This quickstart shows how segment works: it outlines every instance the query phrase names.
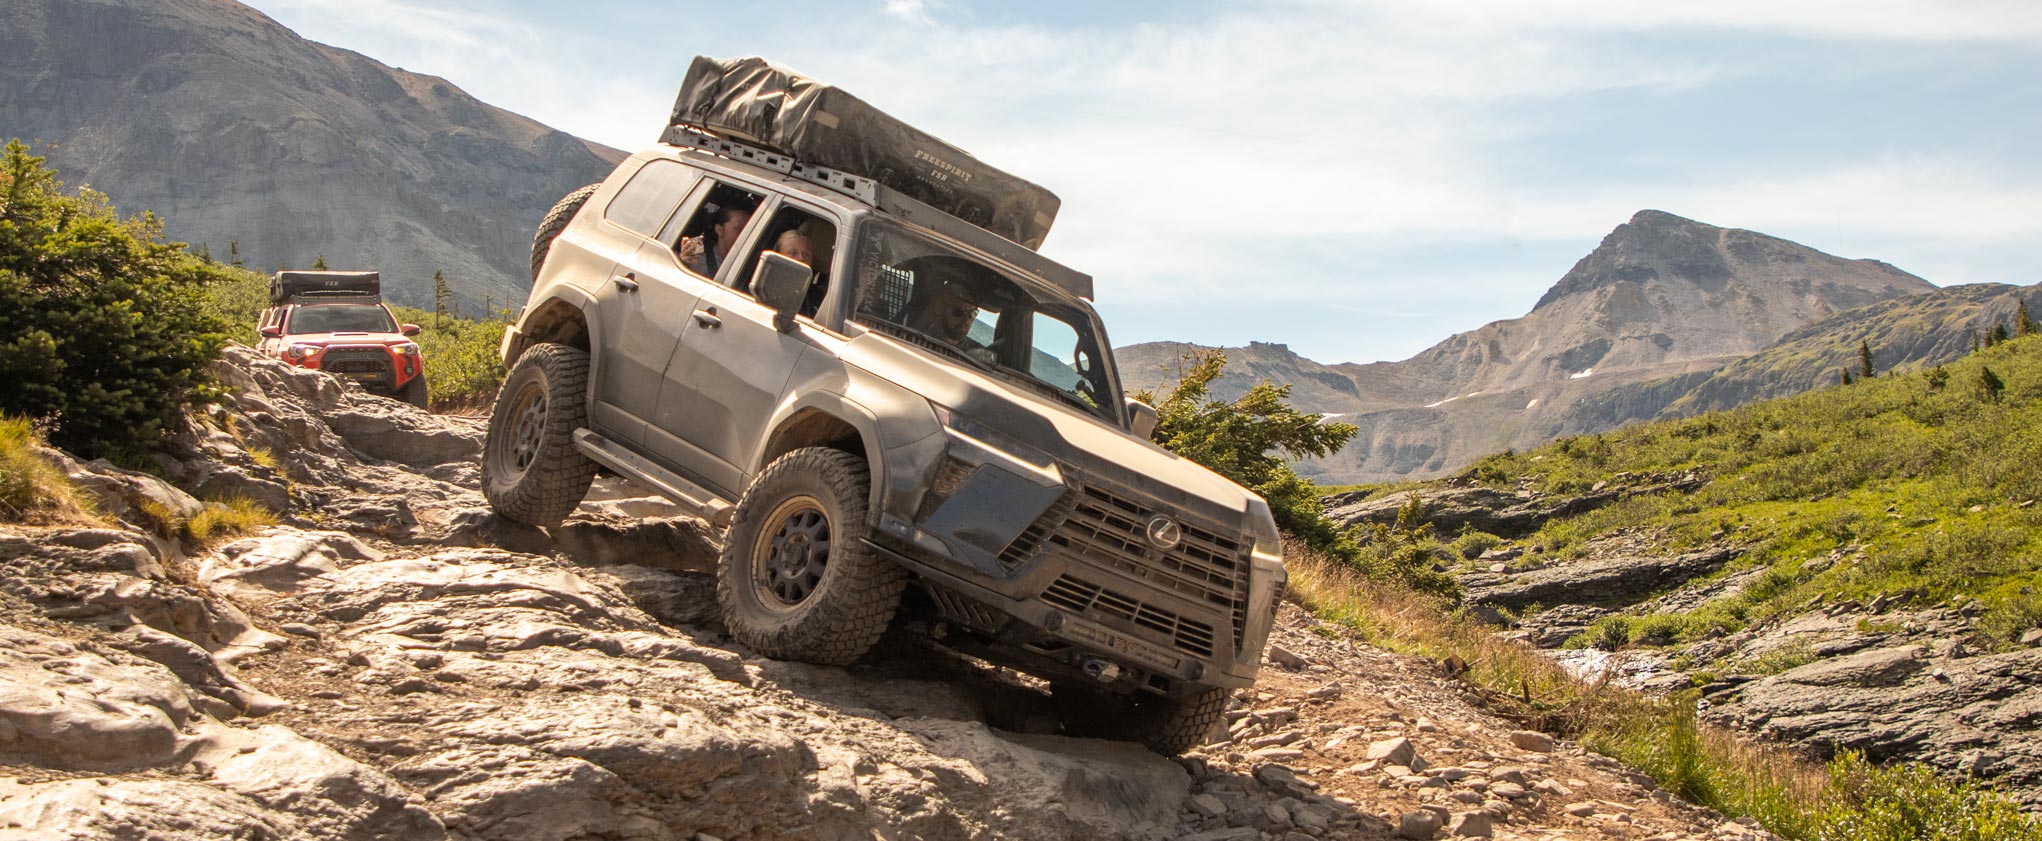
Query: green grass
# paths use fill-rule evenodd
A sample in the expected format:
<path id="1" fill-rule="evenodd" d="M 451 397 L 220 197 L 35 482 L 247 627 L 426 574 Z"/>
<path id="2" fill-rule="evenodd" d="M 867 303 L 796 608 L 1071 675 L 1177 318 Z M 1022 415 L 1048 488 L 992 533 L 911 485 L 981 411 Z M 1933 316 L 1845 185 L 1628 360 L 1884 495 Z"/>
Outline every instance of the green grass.
<path id="1" fill-rule="evenodd" d="M 278 520 L 275 514 L 252 499 L 236 496 L 205 503 L 201 511 L 182 524 L 182 529 L 187 537 L 199 546 L 216 545 L 276 524 Z"/>
<path id="2" fill-rule="evenodd" d="M 1535 489 L 1557 495 L 1583 492 L 1622 473 L 1645 474 L 1697 471 L 1708 480 L 1697 492 L 1635 496 L 1592 512 L 1550 521 L 1521 543 L 1536 548 L 1525 560 L 1565 560 L 1586 554 L 1589 542 L 1622 529 L 1646 529 L 1662 551 L 1681 551 L 1733 541 L 1747 550 L 1729 572 L 1763 568 L 1756 584 L 1674 619 L 1654 619 L 1644 632 L 1625 628 L 1629 641 L 1685 642 L 1818 604 L 1899 594 L 1904 606 L 1955 605 L 1977 598 L 1987 609 L 1980 624 L 2002 643 L 2042 621 L 2042 471 L 2042 336 L 2014 339 L 1943 366 L 1944 378 L 1925 372 L 1891 375 L 1728 411 L 1569 438 L 1529 452 L 1495 455 L 1471 466 L 1465 475 L 1497 488 L 1513 488 L 1526 477 Z M 1996 396 L 1979 385 L 1988 367 L 2005 386 Z M 1582 644 L 1614 641 L 1618 629 L 1600 628 Z"/>
<path id="3" fill-rule="evenodd" d="M 99 521 L 89 501 L 56 466 L 37 455 L 36 449 L 46 444 L 29 420 L 0 416 L 0 521 L 45 524 L 89 524 Z"/>
<path id="4" fill-rule="evenodd" d="M 2019 805 L 1982 782 L 1949 780 L 1921 764 L 1878 767 L 1849 753 L 1824 767 L 1785 747 L 1754 742 L 1696 720 L 1694 692 L 1654 698 L 1603 684 L 1584 683 L 1530 646 L 1502 639 L 1487 626 L 1449 613 L 1444 599 L 1366 577 L 1350 566 L 1312 554 L 1289 556 L 1290 595 L 1321 618 L 1378 647 L 1443 662 L 1476 688 L 1486 707 L 1524 725 L 1572 739 L 1643 772 L 1680 797 L 1731 816 L 1750 816 L 1783 838 L 1816 841 L 1930 839 L 1941 841 L 2042 841 L 2042 826 L 2020 812 Z M 1782 651 L 1779 666 L 1796 654 Z"/>

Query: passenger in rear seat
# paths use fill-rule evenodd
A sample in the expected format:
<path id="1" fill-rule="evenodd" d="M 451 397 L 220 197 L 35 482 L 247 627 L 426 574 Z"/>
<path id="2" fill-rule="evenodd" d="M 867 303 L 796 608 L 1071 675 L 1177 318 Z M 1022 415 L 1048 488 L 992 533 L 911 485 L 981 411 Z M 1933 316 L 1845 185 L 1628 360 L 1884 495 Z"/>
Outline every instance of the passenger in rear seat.
<path id="1" fill-rule="evenodd" d="M 713 278 L 728 256 L 752 215 L 749 208 L 735 206 L 717 208 L 715 219 L 708 232 L 700 236 L 681 238 L 676 247 L 677 256 L 685 267 L 703 276 Z"/>

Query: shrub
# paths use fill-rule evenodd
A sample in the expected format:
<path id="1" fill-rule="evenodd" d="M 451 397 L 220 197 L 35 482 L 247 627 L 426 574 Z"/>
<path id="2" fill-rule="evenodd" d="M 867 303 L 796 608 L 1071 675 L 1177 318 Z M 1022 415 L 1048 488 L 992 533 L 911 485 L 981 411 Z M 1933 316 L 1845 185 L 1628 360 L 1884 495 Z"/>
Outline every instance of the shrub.
<path id="1" fill-rule="evenodd" d="M 183 531 L 194 542 L 201 545 L 212 545 L 245 535 L 278 522 L 276 515 L 251 498 L 237 496 L 222 500 L 206 502 L 202 510 L 183 524 Z"/>
<path id="2" fill-rule="evenodd" d="M 10 142 L 0 156 L 0 313 L 0 383 L 0 412 L 45 423 L 51 443 L 86 457 L 108 456 L 132 461 L 151 448 L 186 403 L 210 396 L 206 367 L 225 342 L 221 323 L 207 311 L 205 287 L 226 277 L 223 268 L 185 252 L 182 244 L 163 242 L 161 223 L 148 213 L 122 220 L 102 195 L 86 190 L 67 196 L 56 174 L 19 142 Z"/>
<path id="3" fill-rule="evenodd" d="M 88 522 L 94 519 L 86 500 L 57 467 L 39 456 L 36 451 L 43 442 L 30 423 L 22 418 L 0 417 L 0 520 L 38 523 L 61 522 Z"/>
<path id="4" fill-rule="evenodd" d="M 1452 560 L 1452 551 L 1432 537 L 1430 526 L 1421 522 L 1415 497 L 1394 526 L 1374 526 L 1362 535 L 1326 517 L 1320 487 L 1297 474 L 1284 459 L 1323 457 L 1335 453 L 1359 431 L 1354 425 L 1327 422 L 1319 415 L 1299 411 L 1289 404 L 1290 387 L 1261 382 L 1233 401 L 1213 400 L 1209 389 L 1224 371 L 1225 353 L 1215 350 L 1186 354 L 1180 383 L 1162 400 L 1147 391 L 1134 396 L 1155 405 L 1160 419 L 1153 437 L 1161 445 L 1258 493 L 1267 501 L 1279 529 L 1308 550 L 1338 560 L 1366 575 L 1453 599 L 1458 591 L 1452 578 L 1436 567 Z"/>

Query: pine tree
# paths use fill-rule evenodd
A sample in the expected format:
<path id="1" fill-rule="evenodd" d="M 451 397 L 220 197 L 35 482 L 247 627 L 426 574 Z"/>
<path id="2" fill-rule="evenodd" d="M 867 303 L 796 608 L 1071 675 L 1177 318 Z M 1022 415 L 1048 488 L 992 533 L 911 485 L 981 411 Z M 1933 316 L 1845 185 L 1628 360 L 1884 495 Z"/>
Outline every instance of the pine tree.
<path id="1" fill-rule="evenodd" d="M 1927 375 L 1927 384 L 1931 390 L 1940 390 L 1948 384 L 1949 374 L 1941 365 L 1936 365 Z"/>
<path id="2" fill-rule="evenodd" d="M 1978 387 L 1983 399 L 1992 402 L 1998 402 L 2005 387 L 2003 380 L 1988 367 L 1981 366 Z"/>
<path id="3" fill-rule="evenodd" d="M 1853 378 L 1848 368 L 1840 369 L 1840 384 L 1844 386 L 1848 386 L 1853 384 Z"/>
<path id="4" fill-rule="evenodd" d="M 310 270 L 317 271 L 327 271 L 329 268 L 322 254 L 315 256 L 315 260 Z"/>
<path id="5" fill-rule="evenodd" d="M 245 265 L 238 249 L 238 240 L 230 239 L 229 247 L 230 249 L 230 264 L 238 267 Z"/>
<path id="6" fill-rule="evenodd" d="M 1861 341 L 1861 346 L 1859 352 L 1859 379 L 1869 379 L 1875 376 L 1874 364 L 1872 351 L 1870 350 L 1868 341 Z"/>
<path id="7" fill-rule="evenodd" d="M 1990 347 L 2009 339 L 2010 335 L 2006 324 L 1996 324 L 1988 336 L 1985 344 Z"/>
<path id="8" fill-rule="evenodd" d="M 2030 316 L 2027 303 L 2024 298 L 2018 302 L 2015 322 L 2014 335 L 2019 336 L 2034 335 L 2038 330 L 2038 325 Z"/>
<path id="9" fill-rule="evenodd" d="M 449 314 L 450 289 L 442 271 L 436 270 L 433 276 L 433 294 L 435 327 L 441 327 Z"/>

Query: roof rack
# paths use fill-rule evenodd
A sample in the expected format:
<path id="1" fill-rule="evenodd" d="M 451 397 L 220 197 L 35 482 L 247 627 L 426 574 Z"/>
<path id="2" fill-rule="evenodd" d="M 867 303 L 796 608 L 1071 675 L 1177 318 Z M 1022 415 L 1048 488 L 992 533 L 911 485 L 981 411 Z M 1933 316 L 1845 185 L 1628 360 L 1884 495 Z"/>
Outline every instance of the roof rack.
<path id="1" fill-rule="evenodd" d="M 271 285 L 272 304 L 295 303 L 311 300 L 358 298 L 380 301 L 380 274 L 374 271 L 317 271 L 285 270 L 274 275 Z"/>
<path id="2" fill-rule="evenodd" d="M 795 177 L 816 185 L 878 206 L 880 185 L 875 180 L 847 172 L 804 163 L 790 156 L 713 135 L 685 126 L 670 126 L 662 133 L 661 142 L 680 147 L 701 149 L 725 157 L 750 163 Z"/>
<path id="3" fill-rule="evenodd" d="M 1010 262 L 1058 288 L 1087 300 L 1094 300 L 1093 280 L 1089 275 L 1058 264 L 1023 246 L 890 188 L 873 179 L 846 172 L 802 162 L 793 157 L 684 126 L 674 125 L 662 132 L 661 142 L 675 147 L 698 150 L 765 168 L 858 200 L 898 218 L 912 221 L 965 241 Z"/>

